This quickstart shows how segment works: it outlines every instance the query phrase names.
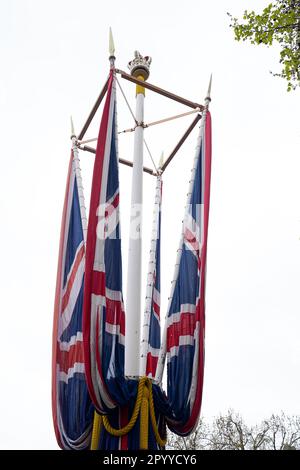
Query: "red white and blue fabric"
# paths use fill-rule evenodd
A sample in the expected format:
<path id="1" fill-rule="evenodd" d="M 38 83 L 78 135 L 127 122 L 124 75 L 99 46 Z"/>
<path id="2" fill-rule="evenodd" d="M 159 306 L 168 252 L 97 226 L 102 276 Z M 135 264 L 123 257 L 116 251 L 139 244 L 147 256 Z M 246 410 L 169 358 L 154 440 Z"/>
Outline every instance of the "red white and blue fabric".
<path id="1" fill-rule="evenodd" d="M 160 175 L 157 179 L 157 184 L 156 199 L 155 204 L 159 206 L 154 217 L 157 217 L 156 223 L 157 233 L 155 234 L 156 238 L 155 255 L 155 262 L 153 274 L 153 279 L 151 287 L 151 308 L 149 326 L 149 330 L 148 347 L 146 367 L 146 375 L 151 378 L 155 378 L 158 359 L 161 345 L 160 330 L 160 260 L 161 226 L 161 211 L 162 189 L 162 179 Z"/>
<path id="2" fill-rule="evenodd" d="M 168 421 L 170 429 L 180 435 L 187 435 L 194 429 L 197 424 L 200 412 L 202 396 L 204 365 L 205 306 L 205 280 L 210 189 L 211 159 L 211 114 L 207 111 L 200 128 L 200 132 L 192 176 L 193 181 L 183 226 L 182 243 L 180 249 L 181 256 L 167 317 L 167 388 L 169 404 L 174 418 Z"/>
<path id="3" fill-rule="evenodd" d="M 88 387 L 91 398 L 98 412 L 108 413 L 117 406 L 127 402 L 128 398 L 124 375 L 125 318 L 122 291 L 122 272 L 119 212 L 119 190 L 118 155 L 116 117 L 116 92 L 114 71 L 111 70 L 101 123 L 98 137 L 92 184 L 87 238 L 83 325 L 84 355 Z"/>
<path id="4" fill-rule="evenodd" d="M 82 318 L 85 260 L 85 250 L 80 205 L 74 159 L 74 155 L 72 150 L 69 166 L 61 229 L 54 313 L 53 335 L 52 378 L 52 402 L 53 418 L 56 436 L 59 446 L 64 449 L 86 449 L 90 443 L 93 414 L 93 407 L 88 392 L 85 377 L 82 325 Z"/>
<path id="5" fill-rule="evenodd" d="M 84 300 L 83 331 L 85 370 L 89 392 L 94 405 L 98 412 L 108 415 L 111 425 L 116 428 L 125 427 L 131 417 L 136 399 L 138 382 L 134 380 L 127 380 L 124 375 L 125 317 L 122 290 L 122 270 L 119 207 L 118 151 L 116 113 L 116 91 L 114 69 L 110 73 L 107 92 L 98 137 L 92 184 L 87 238 Z M 131 432 L 121 437 L 112 436 L 102 427 L 98 449 L 109 450 L 139 450 L 140 419 L 138 419 Z M 158 449 L 151 424 L 149 430 L 149 448 Z"/>

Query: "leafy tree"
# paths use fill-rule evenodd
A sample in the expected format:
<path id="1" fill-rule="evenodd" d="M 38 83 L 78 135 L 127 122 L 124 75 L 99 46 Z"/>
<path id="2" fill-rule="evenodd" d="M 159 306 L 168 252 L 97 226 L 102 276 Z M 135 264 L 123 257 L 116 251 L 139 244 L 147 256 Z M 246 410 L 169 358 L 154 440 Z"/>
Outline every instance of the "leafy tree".
<path id="1" fill-rule="evenodd" d="M 168 448 L 179 450 L 193 450 L 197 449 L 204 450 L 300 450 L 300 416 L 287 416 L 283 413 L 280 415 L 273 415 L 268 419 L 255 426 L 248 426 L 240 415 L 232 410 L 230 410 L 224 415 L 218 415 L 211 424 L 207 424 L 202 417 L 194 433 L 189 436 L 184 438 L 168 432 Z"/>
<path id="2" fill-rule="evenodd" d="M 270 46 L 275 42 L 279 43 L 280 47 L 280 59 L 279 61 L 282 65 L 281 73 L 271 73 L 275 76 L 280 76 L 288 81 L 288 92 L 300 85 L 300 0 L 276 0 L 263 9 L 262 14 L 257 14 L 253 11 L 245 11 L 243 17 L 244 22 L 240 23 L 239 20 L 228 13 L 231 19 L 230 26 L 233 28 L 236 41 L 244 40 L 243 41 L 249 40 L 252 44 L 263 44 Z"/>

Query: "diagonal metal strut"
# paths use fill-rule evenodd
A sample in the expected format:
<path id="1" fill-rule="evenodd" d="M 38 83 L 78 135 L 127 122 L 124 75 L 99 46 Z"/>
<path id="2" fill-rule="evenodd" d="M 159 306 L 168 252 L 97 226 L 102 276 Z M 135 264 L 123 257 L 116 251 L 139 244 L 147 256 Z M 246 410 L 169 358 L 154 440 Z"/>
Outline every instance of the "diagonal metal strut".
<path id="1" fill-rule="evenodd" d="M 116 73 L 120 73 L 121 77 L 127 80 L 139 85 L 152 91 L 167 97 L 173 100 L 181 103 L 192 108 L 198 108 L 202 111 L 204 110 L 204 106 L 198 103 L 193 102 L 177 95 L 170 92 L 154 85 L 146 81 L 145 82 L 137 79 L 121 70 L 117 69 L 115 69 Z"/>
<path id="2" fill-rule="evenodd" d="M 91 153 L 96 154 L 96 149 L 92 147 L 85 145 L 79 145 L 79 149 Z M 130 167 L 133 167 L 133 162 L 130 161 L 125 159 L 119 158 L 119 161 L 120 163 Z M 155 176 L 157 175 L 156 172 L 151 169 L 147 167 L 143 167 L 143 171 L 151 175 Z"/>
<path id="3" fill-rule="evenodd" d="M 191 124 L 177 144 L 163 165 L 160 169 L 162 173 L 163 173 L 180 148 L 194 128 L 202 116 L 199 113 L 192 122 Z"/>

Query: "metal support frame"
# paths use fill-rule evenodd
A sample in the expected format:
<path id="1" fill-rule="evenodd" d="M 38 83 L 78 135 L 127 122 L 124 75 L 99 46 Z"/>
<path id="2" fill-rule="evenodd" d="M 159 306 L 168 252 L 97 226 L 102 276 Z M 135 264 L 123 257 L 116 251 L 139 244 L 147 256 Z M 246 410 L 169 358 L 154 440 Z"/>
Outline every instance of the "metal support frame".
<path id="1" fill-rule="evenodd" d="M 122 78 L 123 78 L 134 83 L 150 90 L 157 93 L 167 97 L 173 100 L 181 103 L 192 108 L 198 108 L 202 111 L 204 110 L 204 106 L 186 99 L 170 92 L 147 82 L 144 82 L 134 77 L 119 69 L 115 69 L 116 73 L 120 74 Z"/>
<path id="2" fill-rule="evenodd" d="M 108 78 L 102 89 L 99 96 L 96 101 L 84 125 L 81 131 L 78 136 L 78 140 L 82 140 L 88 129 L 92 120 L 96 113 L 104 97 L 108 87 L 108 83 L 109 79 Z"/>
<path id="3" fill-rule="evenodd" d="M 146 129 L 153 126 L 171 121 L 183 117 L 200 112 L 200 108 L 197 108 L 192 111 L 171 116 L 172 117 L 165 118 L 147 123 L 138 123 L 137 121 L 135 127 L 125 129 L 121 131 L 118 131 L 118 134 L 128 133 L 130 132 L 134 132 L 136 127 L 140 125 L 145 129 Z M 93 138 L 92 138 L 80 141 L 79 144 L 82 145 L 93 142 L 97 141 L 97 137 Z"/>
<path id="4" fill-rule="evenodd" d="M 206 107 L 198 103 L 193 102 L 147 82 L 142 81 L 134 77 L 119 69 L 115 69 L 115 72 L 121 75 L 121 77 L 125 79 L 175 101 L 179 102 L 194 109 L 194 112 L 202 112 Z M 89 146 L 83 145 L 81 142 L 89 127 L 104 97 L 108 87 L 108 79 L 107 79 L 79 135 L 78 136 L 78 148 L 95 154 L 96 150 Z M 202 116 L 199 113 L 192 122 L 160 169 L 160 172 L 163 173 L 183 144 Z M 143 167 L 143 171 L 151 175 L 156 176 L 157 172 L 147 167 Z M 119 162 L 128 166 L 133 167 L 133 162 L 120 158 Z M 170 119 L 169 118 L 144 125 L 144 127 L 149 127 L 156 124 L 162 123 Z M 184 116 L 191 113 L 183 113 L 183 114 L 171 118 L 171 119 Z M 98 139 L 89 139 L 83 142 L 91 142 Z"/>
<path id="5" fill-rule="evenodd" d="M 161 172 L 164 172 L 167 167 L 170 163 L 183 144 L 202 116 L 198 114 L 191 124 L 182 137 L 174 148 L 173 150 L 167 159 L 164 163 L 161 168 Z"/>

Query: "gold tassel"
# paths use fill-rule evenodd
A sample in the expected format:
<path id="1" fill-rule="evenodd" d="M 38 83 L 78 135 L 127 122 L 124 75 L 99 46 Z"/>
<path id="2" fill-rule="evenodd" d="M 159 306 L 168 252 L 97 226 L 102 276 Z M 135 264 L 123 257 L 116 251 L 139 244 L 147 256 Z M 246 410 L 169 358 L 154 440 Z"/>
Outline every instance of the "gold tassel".
<path id="1" fill-rule="evenodd" d="M 147 386 L 145 386 L 143 391 L 143 395 L 141 404 L 140 419 L 140 449 L 143 450 L 147 450 L 148 448 L 148 444 L 149 422 L 149 391 Z"/>
<path id="2" fill-rule="evenodd" d="M 94 415 L 93 425 L 91 443 L 90 450 L 98 450 L 99 443 L 101 430 L 102 424 L 102 417 L 103 416 L 99 415 L 95 410 Z"/>

